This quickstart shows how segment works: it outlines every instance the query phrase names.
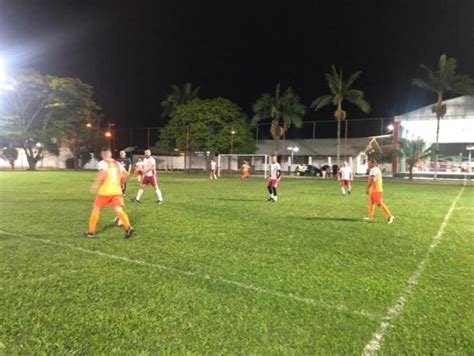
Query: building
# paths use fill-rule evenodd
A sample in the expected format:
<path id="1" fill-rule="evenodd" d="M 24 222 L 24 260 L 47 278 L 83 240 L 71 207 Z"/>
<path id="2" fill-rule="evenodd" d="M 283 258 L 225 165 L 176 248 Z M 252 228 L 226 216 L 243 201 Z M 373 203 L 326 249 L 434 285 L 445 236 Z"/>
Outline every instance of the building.
<path id="1" fill-rule="evenodd" d="M 414 171 L 415 175 L 432 177 L 435 167 L 439 176 L 447 178 L 463 176 L 467 173 L 472 173 L 472 166 L 469 162 L 470 152 L 467 147 L 474 145 L 474 96 L 462 96 L 444 101 L 446 105 L 446 115 L 440 120 L 439 139 L 439 159 L 437 165 L 428 158 L 418 163 Z M 436 114 L 432 112 L 432 104 L 396 117 L 395 117 L 393 141 L 395 148 L 400 138 L 413 139 L 421 139 L 429 145 L 436 142 L 437 119 Z M 407 169 L 405 160 L 394 155 L 392 170 L 399 176 L 406 175 Z"/>

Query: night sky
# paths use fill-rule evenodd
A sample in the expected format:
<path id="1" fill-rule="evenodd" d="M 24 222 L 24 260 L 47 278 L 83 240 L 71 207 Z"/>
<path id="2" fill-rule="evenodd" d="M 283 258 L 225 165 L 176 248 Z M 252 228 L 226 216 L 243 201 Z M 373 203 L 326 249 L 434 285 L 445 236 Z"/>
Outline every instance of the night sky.
<path id="1" fill-rule="evenodd" d="M 277 82 L 294 87 L 308 106 L 315 97 L 327 93 L 323 75 L 332 64 L 342 65 L 345 71 L 363 70 L 362 80 L 358 84 L 364 91 L 373 108 L 368 117 L 389 117 L 430 103 L 434 98 L 411 86 L 410 81 L 419 71 L 420 62 L 433 67 L 442 52 L 459 59 L 460 72 L 474 75 L 474 0 L 442 0 L 279 1 L 162 1 L 0 0 L 0 55 L 6 58 L 10 67 L 32 67 L 46 74 L 78 77 L 95 87 L 97 101 L 102 107 L 106 118 L 124 127 L 162 126 L 160 102 L 164 99 L 171 84 L 189 82 L 201 86 L 201 97 L 210 98 L 220 96 L 236 101 L 250 116 L 252 103 L 264 92 L 272 90 Z M 308 114 L 307 119 L 332 119 L 329 111 Z M 359 113 L 349 111 L 352 117 L 365 117 Z"/>

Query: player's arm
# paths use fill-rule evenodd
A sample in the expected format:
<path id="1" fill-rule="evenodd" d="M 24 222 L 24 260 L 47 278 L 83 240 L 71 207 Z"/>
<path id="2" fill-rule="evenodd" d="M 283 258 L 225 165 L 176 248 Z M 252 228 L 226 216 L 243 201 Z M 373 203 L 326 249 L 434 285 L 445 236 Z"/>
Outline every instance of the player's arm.
<path id="1" fill-rule="evenodd" d="M 128 173 L 127 171 L 128 175 L 130 175 L 132 168 L 132 162 L 129 158 Z"/>
<path id="2" fill-rule="evenodd" d="M 370 189 L 374 183 L 375 181 L 375 176 L 370 176 L 369 179 L 368 184 L 366 190 L 366 194 L 369 194 Z"/>
<path id="3" fill-rule="evenodd" d="M 281 179 L 282 173 L 281 169 L 278 169 L 277 172 L 277 179 L 280 180 Z"/>
<path id="4" fill-rule="evenodd" d="M 121 177 L 120 182 L 122 187 L 123 187 L 130 173 L 130 167 L 132 166 L 129 166 L 129 170 L 127 171 L 124 167 L 120 165 L 120 169 Z"/>
<path id="5" fill-rule="evenodd" d="M 90 191 L 95 194 L 96 194 L 100 186 L 101 186 L 105 179 L 107 174 L 105 170 L 102 170 L 98 172 L 94 181 L 91 186 Z"/>

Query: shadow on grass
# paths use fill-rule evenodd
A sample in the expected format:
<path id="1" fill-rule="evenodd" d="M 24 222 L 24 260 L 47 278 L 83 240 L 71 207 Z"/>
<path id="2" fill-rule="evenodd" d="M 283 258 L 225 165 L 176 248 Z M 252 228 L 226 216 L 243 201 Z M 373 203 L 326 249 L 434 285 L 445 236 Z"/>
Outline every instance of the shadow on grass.
<path id="1" fill-rule="evenodd" d="M 347 218 L 341 217 L 343 218 L 337 217 L 319 217 L 315 216 L 313 217 L 303 217 L 304 220 L 326 221 L 344 222 L 361 223 L 368 223 L 362 219 L 352 218 Z"/>
<path id="2" fill-rule="evenodd" d="M 207 198 L 208 200 L 221 201 L 241 202 L 264 202 L 267 200 L 263 199 L 251 199 L 239 198 L 241 199 L 235 198 Z"/>

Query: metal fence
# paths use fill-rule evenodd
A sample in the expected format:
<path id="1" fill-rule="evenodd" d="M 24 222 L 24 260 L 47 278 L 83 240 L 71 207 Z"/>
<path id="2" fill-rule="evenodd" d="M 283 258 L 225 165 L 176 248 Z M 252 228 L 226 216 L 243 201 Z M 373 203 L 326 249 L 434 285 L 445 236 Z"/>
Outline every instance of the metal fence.
<path id="1" fill-rule="evenodd" d="M 111 139 L 111 146 L 116 149 L 127 147 L 137 147 L 141 149 L 148 147 L 155 146 L 159 139 L 160 132 L 165 127 L 154 127 L 132 128 L 114 127 Z M 368 137 L 382 135 L 389 133 L 389 126 L 393 124 L 393 118 L 373 118 L 367 119 L 348 120 L 341 122 L 341 137 L 353 138 Z M 337 124 L 336 120 L 319 120 L 317 121 L 304 121 L 301 128 L 291 127 L 285 134 L 285 139 L 308 139 L 335 138 L 337 135 Z M 259 123 L 254 130 L 256 141 L 272 139 L 270 131 L 271 123 Z M 168 148 L 171 152 L 174 147 Z"/>

